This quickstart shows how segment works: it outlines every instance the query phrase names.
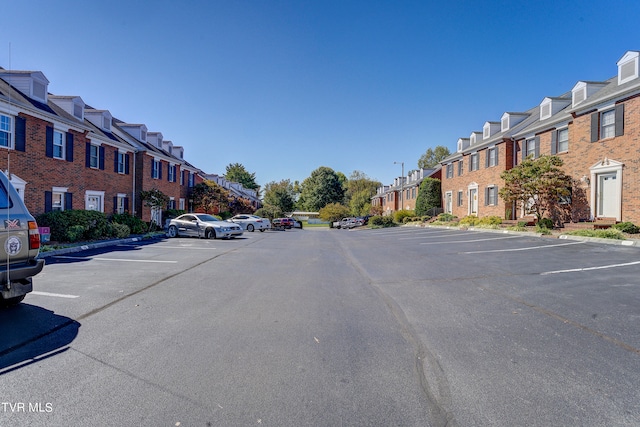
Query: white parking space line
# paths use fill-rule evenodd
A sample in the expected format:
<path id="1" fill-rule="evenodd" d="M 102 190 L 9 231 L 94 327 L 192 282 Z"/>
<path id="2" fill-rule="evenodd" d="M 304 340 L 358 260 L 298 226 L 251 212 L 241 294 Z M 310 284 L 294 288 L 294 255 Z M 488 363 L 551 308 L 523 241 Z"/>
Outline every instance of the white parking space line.
<path id="1" fill-rule="evenodd" d="M 181 250 L 187 249 L 192 250 L 190 249 L 199 250 L 209 250 L 218 249 L 215 247 L 205 247 L 185 246 L 164 246 L 160 245 L 158 246 L 153 246 L 153 249 L 183 249 Z"/>
<path id="2" fill-rule="evenodd" d="M 536 246 L 523 248 L 509 249 L 486 250 L 482 251 L 478 251 L 460 252 L 460 254 L 475 254 L 484 253 L 505 252 L 522 251 L 540 249 L 544 249 L 552 247 L 572 245 L 580 244 L 584 244 L 586 242 L 571 242 L 573 243 L 552 244 Z"/>
<path id="3" fill-rule="evenodd" d="M 440 238 L 445 237 L 441 234 L 444 233 L 450 235 L 459 235 L 459 230 L 458 232 L 450 230 L 446 230 L 442 231 L 425 232 L 413 237 L 402 237 L 397 240 L 413 240 L 417 239 L 436 238 Z M 466 234 L 478 234 L 478 232 L 468 231 L 467 230 Z"/>
<path id="4" fill-rule="evenodd" d="M 61 294 L 53 293 L 38 291 L 32 291 L 31 294 L 34 295 L 47 296 L 54 297 L 65 298 L 72 299 L 80 297 L 75 295 Z"/>
<path id="5" fill-rule="evenodd" d="M 576 272 L 582 272 L 596 270 L 616 268 L 629 266 L 636 265 L 640 264 L 640 260 L 635 262 L 626 263 L 618 264 L 614 264 L 602 266 L 592 267 L 578 268 L 574 269 L 560 270 L 545 272 L 540 273 L 540 275 L 545 275 L 556 274 Z"/>
<path id="6" fill-rule="evenodd" d="M 482 242 L 484 241 L 497 240 L 522 237 L 521 236 L 515 235 L 513 236 L 499 237 L 495 238 L 481 239 L 472 240 L 458 241 L 448 241 L 428 242 L 424 242 L 418 244 L 422 245 L 446 244 L 461 243 Z"/>
<path id="7" fill-rule="evenodd" d="M 128 262 L 151 263 L 177 263 L 177 261 L 150 260 L 141 260 L 125 259 L 109 258 L 87 257 L 60 256 L 56 256 L 55 258 L 69 259 L 78 260 L 90 260 L 105 261 Z"/>

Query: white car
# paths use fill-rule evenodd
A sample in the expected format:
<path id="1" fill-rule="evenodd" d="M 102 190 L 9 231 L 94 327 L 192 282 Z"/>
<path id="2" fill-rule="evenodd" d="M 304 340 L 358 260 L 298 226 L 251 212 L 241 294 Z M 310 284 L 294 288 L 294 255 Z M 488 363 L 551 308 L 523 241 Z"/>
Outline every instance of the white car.
<path id="1" fill-rule="evenodd" d="M 258 230 L 262 232 L 266 230 L 271 228 L 271 224 L 269 219 L 260 217 L 255 215 L 245 214 L 240 214 L 228 219 L 227 221 L 235 223 L 241 225 L 244 230 L 251 232 Z"/>
<path id="2" fill-rule="evenodd" d="M 243 230 L 241 226 L 230 222 L 220 220 L 212 215 L 199 213 L 191 213 L 181 215 L 174 219 L 170 220 L 167 231 L 167 236 L 171 238 L 181 236 L 191 236 L 209 239 L 223 238 L 225 239 L 242 236 Z"/>

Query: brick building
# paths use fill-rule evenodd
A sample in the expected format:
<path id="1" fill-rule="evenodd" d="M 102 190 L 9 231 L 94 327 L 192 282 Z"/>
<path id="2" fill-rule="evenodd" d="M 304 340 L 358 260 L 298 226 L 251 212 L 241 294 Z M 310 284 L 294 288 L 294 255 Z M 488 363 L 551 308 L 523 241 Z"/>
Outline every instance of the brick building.
<path id="1" fill-rule="evenodd" d="M 431 169 L 421 169 L 412 171 L 406 176 L 395 178 L 393 184 L 379 187 L 375 195 L 371 199 L 371 203 L 374 208 L 379 207 L 383 215 L 390 215 L 399 210 L 415 210 L 416 202 L 418 196 L 420 184 L 427 177 L 441 179 L 441 168 L 439 165 L 435 168 Z"/>
<path id="2" fill-rule="evenodd" d="M 108 214 L 126 212 L 137 215 L 146 221 L 154 220 L 162 224 L 161 211 L 154 212 L 141 201 L 140 191 L 156 189 L 169 196 L 168 209 L 194 210 L 189 198 L 190 188 L 203 181 L 203 172 L 184 159 L 184 148 L 163 139 L 161 132 L 149 132 L 144 124 L 129 124 L 113 117 L 110 111 L 93 108 L 85 104 L 80 96 L 55 96 L 48 92 L 49 81 L 41 71 L 12 71 L 0 69 L 0 168 L 7 173 L 30 211 L 35 215 L 54 210 L 84 209 L 101 211 Z M 234 186 L 237 194 L 252 198 L 251 202 L 257 205 L 257 193 L 246 194 L 239 184 Z"/>
<path id="3" fill-rule="evenodd" d="M 499 123 L 486 122 L 482 133 L 474 132 L 469 139 L 459 139 L 457 152 L 442 162 L 443 170 L 442 188 L 446 210 L 460 217 L 470 214 L 480 216 L 496 215 L 509 218 L 521 218 L 529 215 L 522 206 L 506 206 L 496 193 L 502 183 L 500 172 L 519 164 L 525 156 L 557 155 L 564 161 L 564 171 L 573 178 L 572 196 L 567 200 L 569 211 L 566 221 L 592 220 L 597 217 L 608 217 L 640 224 L 640 200 L 637 196 L 640 192 L 640 104 L 639 51 L 629 51 L 617 62 L 618 72 L 615 77 L 602 82 L 580 81 L 568 92 L 556 97 L 545 97 L 539 105 L 521 114 L 505 113 Z M 495 137 L 491 136 L 492 129 L 496 132 Z"/>

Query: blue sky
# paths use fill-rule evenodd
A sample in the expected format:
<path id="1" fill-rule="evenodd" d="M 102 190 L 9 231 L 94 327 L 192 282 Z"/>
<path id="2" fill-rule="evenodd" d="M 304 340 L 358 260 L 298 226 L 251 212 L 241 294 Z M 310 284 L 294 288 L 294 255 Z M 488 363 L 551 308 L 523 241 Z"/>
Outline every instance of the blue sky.
<path id="1" fill-rule="evenodd" d="M 457 140 L 481 129 L 485 121 L 498 121 L 503 113 L 529 110 L 544 98 L 568 92 L 578 80 L 602 81 L 617 74 L 616 62 L 629 50 L 640 50 L 640 1 L 404 1 L 346 0 L 330 1 L 132 0 L 90 1 L 23 0 L 3 3 L 0 30 L 0 67 L 42 71 L 50 81 L 49 92 L 58 95 L 78 95 L 93 108 L 106 109 L 125 122 L 146 124 L 150 131 L 160 131 L 166 140 L 185 147 L 185 158 L 205 172 L 223 174 L 228 163 L 242 163 L 262 184 L 283 179 L 303 181 L 316 167 L 327 166 L 348 175 L 356 169 L 387 185 L 402 172 L 397 162 L 405 162 L 405 171 L 416 168 L 418 159 L 428 148 L 443 145 L 454 151 Z"/>

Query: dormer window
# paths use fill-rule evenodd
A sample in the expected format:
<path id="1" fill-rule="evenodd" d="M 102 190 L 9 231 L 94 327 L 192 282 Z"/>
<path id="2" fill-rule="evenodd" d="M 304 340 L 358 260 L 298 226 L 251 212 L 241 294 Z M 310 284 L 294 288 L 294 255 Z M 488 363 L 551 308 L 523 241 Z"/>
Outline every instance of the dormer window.
<path id="1" fill-rule="evenodd" d="M 142 130 L 141 133 L 141 141 L 146 142 L 147 140 L 147 132 L 144 130 Z"/>
<path id="2" fill-rule="evenodd" d="M 496 134 L 499 130 L 501 126 L 501 124 L 496 122 L 486 122 L 483 128 L 483 139 L 487 139 Z"/>
<path id="3" fill-rule="evenodd" d="M 618 83 L 619 85 L 638 78 L 639 74 L 639 60 L 640 52 L 634 51 L 628 51 L 618 62 Z"/>
<path id="4" fill-rule="evenodd" d="M 572 90 L 572 106 L 575 107 L 584 101 L 607 84 L 606 82 L 591 82 L 581 81 L 576 84 Z"/>
<path id="5" fill-rule="evenodd" d="M 73 115 L 77 118 L 81 120 L 85 119 L 84 118 L 84 107 L 82 104 L 78 103 L 74 103 L 73 106 Z"/>
<path id="6" fill-rule="evenodd" d="M 528 115 L 524 113 L 511 113 L 507 112 L 502 115 L 501 121 L 501 131 L 504 132 L 512 128 L 524 120 Z"/>
<path id="7" fill-rule="evenodd" d="M 109 131 L 111 130 L 111 119 L 109 116 L 105 115 L 103 117 L 103 129 Z"/>
<path id="8" fill-rule="evenodd" d="M 2 70 L 2 78 L 17 89 L 19 90 L 29 97 L 38 101 L 45 103 L 47 102 L 47 88 L 49 82 L 42 72 L 38 71 L 12 71 Z"/>
<path id="9" fill-rule="evenodd" d="M 585 84 L 581 82 L 577 84 L 572 91 L 572 102 L 573 106 L 575 106 L 579 104 L 585 100 L 586 98 L 586 84 Z"/>
<path id="10" fill-rule="evenodd" d="M 543 102 L 540 106 L 540 119 L 542 120 L 551 117 L 551 100 L 549 99 L 544 101 Z"/>
<path id="11" fill-rule="evenodd" d="M 77 96 L 61 96 L 49 95 L 48 100 L 55 104 L 66 112 L 74 117 L 80 121 L 84 121 L 85 115 L 85 104 L 81 97 Z M 94 109 L 89 111 L 95 111 Z"/>
<path id="12" fill-rule="evenodd" d="M 41 100 L 45 100 L 46 102 L 46 85 L 43 83 L 36 80 L 34 80 L 33 83 L 33 97 Z"/>

